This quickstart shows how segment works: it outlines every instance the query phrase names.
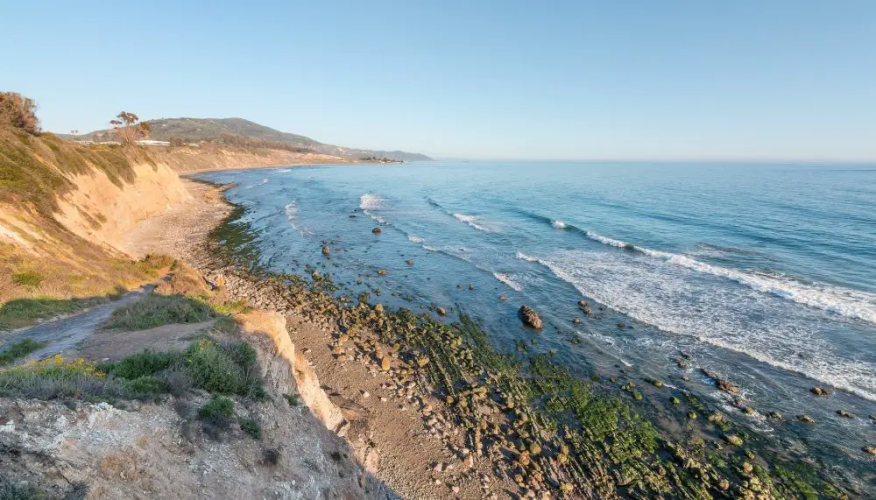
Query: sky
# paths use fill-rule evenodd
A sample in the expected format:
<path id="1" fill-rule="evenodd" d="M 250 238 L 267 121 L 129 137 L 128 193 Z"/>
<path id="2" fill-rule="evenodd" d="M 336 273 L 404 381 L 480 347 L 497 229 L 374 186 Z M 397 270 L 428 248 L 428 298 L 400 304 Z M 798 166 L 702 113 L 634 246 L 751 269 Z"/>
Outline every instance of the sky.
<path id="1" fill-rule="evenodd" d="M 108 128 L 108 121 L 122 109 L 148 119 L 178 117 L 242 117 L 274 128 L 349 147 L 407 150 L 444 158 L 876 161 L 876 1 L 746 0 L 715 2 L 669 0 L 637 2 L 611 1 L 430 0 L 300 2 L 288 0 L 145 2 L 42 0 L 0 0 L 0 90 L 18 91 L 36 100 L 44 129 L 64 133 Z"/>

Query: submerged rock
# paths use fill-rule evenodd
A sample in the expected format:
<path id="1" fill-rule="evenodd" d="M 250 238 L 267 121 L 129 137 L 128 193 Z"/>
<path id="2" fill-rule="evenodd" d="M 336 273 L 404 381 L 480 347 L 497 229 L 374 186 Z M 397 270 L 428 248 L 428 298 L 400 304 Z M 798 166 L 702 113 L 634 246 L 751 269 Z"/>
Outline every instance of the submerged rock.
<path id="1" fill-rule="evenodd" d="M 446 311 L 444 308 L 440 307 L 435 311 L 442 316 L 446 315 Z"/>
<path id="2" fill-rule="evenodd" d="M 323 246 L 322 249 L 322 253 L 327 256 L 330 254 L 330 248 L 327 246 Z"/>
<path id="3" fill-rule="evenodd" d="M 519 315 L 524 324 L 533 328 L 537 329 L 541 329 L 543 326 L 543 322 L 535 310 L 526 305 L 522 305 L 518 312 Z"/>
<path id="4" fill-rule="evenodd" d="M 372 233 L 375 234 L 380 234 L 382 232 L 381 228 L 377 227 L 376 227 L 372 229 Z"/>
<path id="5" fill-rule="evenodd" d="M 810 390 L 811 393 L 817 396 L 829 396 L 831 393 L 831 391 L 827 389 L 820 387 L 816 386 L 811 389 Z"/>

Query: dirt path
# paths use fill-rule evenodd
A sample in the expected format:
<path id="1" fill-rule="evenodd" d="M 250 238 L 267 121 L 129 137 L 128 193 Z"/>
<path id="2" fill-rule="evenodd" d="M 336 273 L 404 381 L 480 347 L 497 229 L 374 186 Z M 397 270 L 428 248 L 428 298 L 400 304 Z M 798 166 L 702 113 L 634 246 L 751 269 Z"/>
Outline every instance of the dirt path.
<path id="1" fill-rule="evenodd" d="M 18 331 L 5 339 L 7 344 L 27 339 L 47 343 L 47 346 L 16 362 L 21 363 L 42 359 L 58 354 L 74 351 L 97 331 L 102 324 L 106 322 L 115 310 L 141 300 L 154 288 L 155 284 L 150 284 L 126 294 L 121 299 L 98 306 L 84 312 L 57 320 L 44 323 Z"/>

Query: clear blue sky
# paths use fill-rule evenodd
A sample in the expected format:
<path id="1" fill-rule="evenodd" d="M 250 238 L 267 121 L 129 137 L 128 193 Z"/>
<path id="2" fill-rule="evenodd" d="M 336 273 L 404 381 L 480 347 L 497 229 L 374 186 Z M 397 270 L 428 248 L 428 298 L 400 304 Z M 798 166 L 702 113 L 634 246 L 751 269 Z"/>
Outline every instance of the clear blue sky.
<path id="1" fill-rule="evenodd" d="M 876 160 L 876 1 L 741 0 L 727 1 L 450 1 L 193 1 L 169 2 L 0 0 L 0 88 L 24 93 L 38 101 L 45 129 L 60 132 L 105 128 L 110 117 L 124 109 L 145 117 L 242 117 L 285 131 L 344 146 L 411 150 L 444 157 L 498 158 L 749 159 Z"/>

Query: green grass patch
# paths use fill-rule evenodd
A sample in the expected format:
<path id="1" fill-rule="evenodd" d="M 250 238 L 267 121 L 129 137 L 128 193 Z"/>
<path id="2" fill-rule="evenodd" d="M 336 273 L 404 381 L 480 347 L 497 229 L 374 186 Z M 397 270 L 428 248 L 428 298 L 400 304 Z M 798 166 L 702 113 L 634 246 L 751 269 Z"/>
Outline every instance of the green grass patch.
<path id="1" fill-rule="evenodd" d="M 63 300 L 48 298 L 27 298 L 11 300 L 0 306 L 0 330 L 9 330 L 19 328 L 33 324 L 36 320 L 64 314 L 71 314 L 89 306 L 93 301 L 85 299 L 77 299 Z"/>
<path id="2" fill-rule="evenodd" d="M 44 278 L 39 274 L 35 272 L 31 271 L 26 271 L 24 272 L 14 273 L 12 276 L 12 280 L 16 285 L 28 287 L 38 287 Z"/>
<path id="3" fill-rule="evenodd" d="M 37 342 L 31 339 L 25 339 L 9 345 L 7 348 L 0 352 L 0 366 L 6 365 L 11 363 L 18 359 L 28 355 L 46 346 L 47 344 L 43 342 Z"/>
<path id="4" fill-rule="evenodd" d="M 196 323 L 206 321 L 215 317 L 215 313 L 211 307 L 203 302 L 182 296 L 166 296 L 151 294 L 145 298 L 115 311 L 104 327 L 122 329 L 131 331 L 149 329 L 168 324 L 183 323 Z"/>

